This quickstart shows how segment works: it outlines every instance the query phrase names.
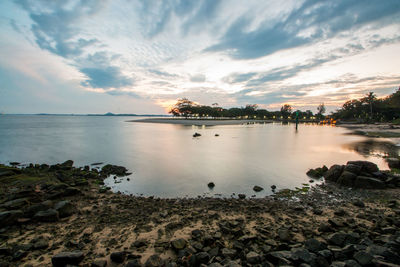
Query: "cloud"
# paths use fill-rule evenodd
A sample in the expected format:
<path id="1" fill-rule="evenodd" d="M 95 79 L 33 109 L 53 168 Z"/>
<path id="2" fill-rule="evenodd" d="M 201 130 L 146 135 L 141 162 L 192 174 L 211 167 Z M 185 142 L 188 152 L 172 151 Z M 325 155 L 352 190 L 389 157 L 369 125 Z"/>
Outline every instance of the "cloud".
<path id="1" fill-rule="evenodd" d="M 82 68 L 81 71 L 90 78 L 81 83 L 85 86 L 89 85 L 94 88 L 105 88 L 103 89 L 112 88 L 119 88 L 124 87 L 128 85 L 132 85 L 132 80 L 122 75 L 120 69 L 116 67 L 109 66 L 104 68 Z"/>
<path id="2" fill-rule="evenodd" d="M 206 79 L 205 75 L 201 74 L 197 74 L 192 76 L 191 75 L 190 80 L 191 82 L 195 82 L 199 83 L 207 81 L 206 80 Z"/>
<path id="3" fill-rule="evenodd" d="M 340 33 L 358 28 L 368 23 L 374 22 L 380 24 L 380 26 L 399 20 L 400 8 L 400 2 L 396 0 L 389 0 L 385 1 L 375 0 L 367 1 L 349 0 L 327 1 L 307 0 L 299 8 L 292 11 L 288 17 L 271 25 L 267 23 L 262 24 L 256 29 L 252 30 L 248 30 L 252 22 L 251 18 L 244 16 L 240 17 L 229 28 L 217 43 L 205 49 L 206 52 L 222 51 L 237 59 L 249 59 L 262 57 L 284 49 L 292 48 L 314 43 L 320 40 L 330 38 Z"/>

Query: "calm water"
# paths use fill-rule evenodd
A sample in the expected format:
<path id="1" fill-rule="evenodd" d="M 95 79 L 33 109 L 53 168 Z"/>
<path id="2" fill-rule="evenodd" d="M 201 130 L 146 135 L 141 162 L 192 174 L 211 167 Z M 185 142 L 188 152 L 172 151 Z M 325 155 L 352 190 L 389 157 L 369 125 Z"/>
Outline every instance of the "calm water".
<path id="1" fill-rule="evenodd" d="M 100 162 L 123 165 L 133 172 L 128 182 L 124 177 L 119 184 L 111 178 L 106 181 L 114 190 L 132 194 L 154 195 L 164 197 L 176 197 L 219 194 L 226 196 L 236 193 L 254 194 L 251 187 L 258 185 L 266 188 L 256 196 L 263 196 L 271 193 L 270 186 L 275 185 L 279 188 L 293 188 L 309 181 L 305 174 L 308 169 L 316 167 L 360 159 L 374 161 L 381 168 L 387 168 L 386 163 L 378 156 L 385 153 L 385 146 L 368 145 L 368 138 L 345 134 L 347 130 L 337 127 L 306 125 L 299 125 L 299 131 L 295 131 L 294 125 L 268 124 L 201 127 L 161 124 L 126 122 L 134 117 L 43 116 L 1 115 L 0 120 L 0 163 L 15 161 L 26 163 L 47 163 L 51 164 L 73 159 L 76 166 L 88 165 L 95 162 Z M 217 185 L 211 192 L 206 186 L 211 180 Z M 192 138 L 194 131 L 202 134 L 201 138 Z M 220 136 L 214 137 L 217 132 Z"/>

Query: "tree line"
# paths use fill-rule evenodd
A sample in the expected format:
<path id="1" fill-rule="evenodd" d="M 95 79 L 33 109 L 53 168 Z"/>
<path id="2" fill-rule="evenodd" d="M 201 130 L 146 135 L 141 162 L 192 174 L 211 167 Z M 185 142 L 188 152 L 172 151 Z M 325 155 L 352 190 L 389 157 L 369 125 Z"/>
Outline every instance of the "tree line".
<path id="1" fill-rule="evenodd" d="M 235 107 L 227 109 L 219 106 L 217 102 L 210 106 L 198 104 L 186 98 L 182 98 L 170 109 L 169 113 L 176 117 L 195 118 L 238 118 L 261 119 L 282 119 L 289 120 L 297 117 L 301 120 L 322 120 L 327 117 L 323 114 L 327 111 L 323 102 L 319 105 L 315 114 L 310 110 L 303 111 L 299 110 L 294 110 L 292 106 L 288 104 L 284 104 L 279 111 L 269 111 L 265 109 L 260 109 L 257 104 L 249 104 L 244 107 Z M 396 92 L 386 97 L 381 98 L 377 98 L 375 93 L 371 92 L 359 99 L 353 99 L 344 103 L 342 107 L 328 116 L 333 119 L 346 121 L 347 120 L 366 123 L 371 122 L 386 122 L 396 120 L 400 120 L 400 87 Z"/>

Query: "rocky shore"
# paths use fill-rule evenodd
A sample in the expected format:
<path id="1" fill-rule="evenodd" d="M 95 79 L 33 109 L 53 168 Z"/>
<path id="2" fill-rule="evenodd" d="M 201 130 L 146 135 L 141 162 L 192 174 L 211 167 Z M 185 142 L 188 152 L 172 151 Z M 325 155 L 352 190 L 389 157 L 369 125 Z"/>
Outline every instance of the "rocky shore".
<path id="1" fill-rule="evenodd" d="M 124 167 L 109 165 L 99 168 L 90 167 L 76 168 L 71 160 L 57 165 L 33 165 L 18 167 L 0 165 L 0 266 L 305 266 L 400 266 L 400 216 L 399 189 L 388 187 L 384 190 L 362 189 L 351 189 L 339 186 L 335 183 L 328 183 L 313 187 L 309 190 L 281 190 L 272 196 L 260 199 L 216 198 L 169 199 L 134 197 L 110 192 L 103 184 L 103 180 L 110 175 L 124 176 L 128 171 Z"/>

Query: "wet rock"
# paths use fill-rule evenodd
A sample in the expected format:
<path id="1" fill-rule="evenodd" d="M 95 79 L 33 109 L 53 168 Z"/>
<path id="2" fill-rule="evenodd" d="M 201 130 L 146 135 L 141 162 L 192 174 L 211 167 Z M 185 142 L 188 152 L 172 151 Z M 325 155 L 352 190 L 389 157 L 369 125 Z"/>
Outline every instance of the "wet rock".
<path id="1" fill-rule="evenodd" d="M 257 253 L 253 251 L 250 252 L 246 254 L 246 258 L 247 262 L 251 264 L 255 264 L 260 263 L 261 259 L 261 256 Z"/>
<path id="2" fill-rule="evenodd" d="M 91 265 L 91 267 L 106 267 L 107 265 L 107 261 L 104 259 L 97 259 L 93 261 Z"/>
<path id="3" fill-rule="evenodd" d="M 342 173 L 343 172 L 344 166 L 342 165 L 332 165 L 329 170 L 324 174 L 325 179 L 328 181 L 336 182 Z"/>
<path id="4" fill-rule="evenodd" d="M 346 186 L 352 187 L 357 176 L 357 175 L 351 172 L 347 171 L 343 171 L 343 172 L 340 176 L 337 181 L 337 183 L 341 185 Z"/>
<path id="5" fill-rule="evenodd" d="M 291 263 L 292 253 L 289 251 L 274 251 L 276 252 L 271 252 L 266 255 L 267 260 L 274 264 L 275 266 L 282 265 L 292 265 Z"/>
<path id="6" fill-rule="evenodd" d="M 369 189 L 383 189 L 385 188 L 385 184 L 381 181 L 375 178 L 362 176 L 357 176 L 354 183 L 354 187 L 358 188 Z"/>
<path id="7" fill-rule="evenodd" d="M 347 235 L 345 233 L 337 232 L 332 234 L 328 237 L 328 241 L 329 243 L 334 245 L 341 246 L 343 245 L 346 239 Z"/>
<path id="8" fill-rule="evenodd" d="M 172 241 L 171 242 L 171 246 L 176 250 L 180 250 L 185 248 L 187 244 L 187 241 L 184 239 L 182 238 L 178 238 L 180 239 L 176 239 Z"/>
<path id="9" fill-rule="evenodd" d="M 202 135 L 199 133 L 195 132 L 193 135 L 193 137 L 200 137 Z"/>
<path id="10" fill-rule="evenodd" d="M 291 239 L 291 233 L 288 229 L 284 228 L 282 228 L 278 230 L 278 236 L 281 241 L 285 242 L 289 242 Z"/>
<path id="11" fill-rule="evenodd" d="M 210 258 L 210 255 L 206 252 L 200 252 L 194 255 L 195 262 L 195 266 L 198 266 L 202 264 L 207 264 Z"/>
<path id="12" fill-rule="evenodd" d="M 360 165 L 352 164 L 348 163 L 344 168 L 344 172 L 345 171 L 352 173 L 356 175 L 359 175 L 360 174 L 362 170 L 362 166 Z"/>
<path id="13" fill-rule="evenodd" d="M 310 177 L 313 178 L 321 178 L 328 170 L 328 168 L 324 165 L 322 168 L 318 167 L 320 168 L 313 169 L 309 169 L 306 174 Z"/>
<path id="14" fill-rule="evenodd" d="M 163 261 L 158 254 L 153 254 L 155 255 L 150 256 L 146 262 L 145 265 L 147 267 L 159 267 L 163 266 Z"/>
<path id="15" fill-rule="evenodd" d="M 244 194 L 238 194 L 239 199 L 245 199 L 246 197 L 246 195 Z"/>
<path id="16" fill-rule="evenodd" d="M 126 253 L 123 251 L 117 251 L 119 252 L 115 252 L 111 253 L 110 258 L 113 262 L 120 263 L 124 262 L 126 257 Z"/>
<path id="17" fill-rule="evenodd" d="M 377 165 L 375 163 L 367 161 L 350 161 L 346 163 L 349 164 L 357 165 L 361 167 L 361 171 L 365 171 L 366 172 L 371 173 L 379 171 L 379 169 Z"/>
<path id="18" fill-rule="evenodd" d="M 315 262 L 316 258 L 317 258 L 315 254 L 309 252 L 307 249 L 303 248 L 294 248 L 291 250 L 292 256 L 291 254 L 291 258 L 297 261 L 305 262 L 306 263 L 311 263 Z"/>
<path id="19" fill-rule="evenodd" d="M 256 186 L 253 187 L 253 189 L 255 192 L 259 192 L 263 190 L 265 190 L 261 187 L 256 185 Z"/>
<path id="20" fill-rule="evenodd" d="M 48 210 L 49 209 L 53 207 L 53 202 L 49 200 L 45 201 L 43 201 L 43 202 L 31 205 L 24 213 L 24 216 L 26 216 L 30 218 L 34 216 L 37 212 L 42 211 Z"/>
<path id="21" fill-rule="evenodd" d="M 128 261 L 126 265 L 124 266 L 127 267 L 142 267 L 143 265 L 141 264 L 139 259 L 136 259 Z"/>
<path id="22" fill-rule="evenodd" d="M 127 175 L 127 170 L 125 167 L 121 166 L 106 164 L 108 165 L 103 166 L 101 170 L 101 173 L 104 175 L 112 175 L 123 176 Z"/>
<path id="23" fill-rule="evenodd" d="M 23 212 L 20 210 L 14 210 L 10 211 L 0 212 L 0 225 L 3 226 L 7 226 L 12 225 L 16 223 L 21 216 L 22 218 Z"/>
<path id="24" fill-rule="evenodd" d="M 78 265 L 84 258 L 84 254 L 80 251 L 75 251 L 71 252 L 62 252 L 54 256 L 53 256 L 51 260 L 54 267 L 63 267 L 67 265 Z"/>
<path id="25" fill-rule="evenodd" d="M 49 242 L 45 239 L 43 238 L 42 238 L 38 239 L 38 240 L 34 242 L 33 247 L 35 249 L 45 249 L 49 246 Z"/>
<path id="26" fill-rule="evenodd" d="M 20 199 L 16 199 L 6 202 L 0 206 L 1 207 L 7 209 L 20 209 L 30 204 L 28 198 L 18 198 Z"/>
<path id="27" fill-rule="evenodd" d="M 72 160 L 68 160 L 66 161 L 61 164 L 59 164 L 63 167 L 68 168 L 72 168 L 74 162 Z"/>
<path id="28" fill-rule="evenodd" d="M 224 248 L 221 250 L 221 254 L 225 257 L 227 257 L 233 259 L 236 254 L 236 250 L 227 248 Z"/>
<path id="29" fill-rule="evenodd" d="M 49 209 L 45 211 L 40 211 L 35 214 L 33 218 L 38 221 L 45 222 L 54 222 L 59 220 L 59 215 L 57 211 L 53 209 Z"/>
<path id="30" fill-rule="evenodd" d="M 272 185 L 271 188 L 273 190 L 275 190 L 277 188 L 276 185 Z"/>
<path id="31" fill-rule="evenodd" d="M 348 260 L 345 261 L 345 266 L 348 267 L 361 267 L 361 265 L 356 261 L 352 259 Z"/>
<path id="32" fill-rule="evenodd" d="M 334 215 L 339 216 L 344 216 L 348 214 L 344 209 L 339 209 L 334 211 Z"/>
<path id="33" fill-rule="evenodd" d="M 215 186 L 216 185 L 212 182 L 210 182 L 210 184 L 209 182 L 207 186 L 211 189 L 213 189 Z"/>
<path id="34" fill-rule="evenodd" d="M 55 204 L 54 209 L 59 213 L 59 217 L 62 218 L 67 217 L 73 215 L 76 211 L 76 207 L 70 201 L 66 200 L 67 201 L 61 201 Z"/>

